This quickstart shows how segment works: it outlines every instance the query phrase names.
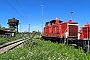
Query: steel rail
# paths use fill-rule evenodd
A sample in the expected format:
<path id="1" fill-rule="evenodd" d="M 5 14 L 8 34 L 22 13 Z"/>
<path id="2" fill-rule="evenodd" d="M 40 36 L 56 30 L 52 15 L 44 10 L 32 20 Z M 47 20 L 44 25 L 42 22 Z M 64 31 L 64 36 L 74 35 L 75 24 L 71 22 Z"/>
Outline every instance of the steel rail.
<path id="1" fill-rule="evenodd" d="M 19 39 L 15 41 L 9 42 L 2 45 L 0 45 L 0 54 L 5 53 L 5 52 L 14 48 L 22 44 L 23 42 L 24 44 L 24 41 L 28 38 L 24 39 L 26 38 L 22 39 Z"/>

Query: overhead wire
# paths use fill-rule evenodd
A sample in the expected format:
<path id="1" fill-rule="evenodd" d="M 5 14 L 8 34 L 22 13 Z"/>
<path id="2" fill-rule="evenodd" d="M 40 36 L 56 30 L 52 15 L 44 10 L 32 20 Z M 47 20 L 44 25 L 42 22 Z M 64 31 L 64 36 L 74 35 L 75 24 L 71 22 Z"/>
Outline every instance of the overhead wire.
<path id="1" fill-rule="evenodd" d="M 16 1 L 24 14 L 29 21 L 29 19 L 28 17 L 22 8 L 19 2 L 17 1 L 19 0 L 16 0 Z M 29 23 L 28 31 L 30 32 L 30 25 Z"/>
<path id="2" fill-rule="evenodd" d="M 16 1 L 20 7 L 27 18 L 28 20 L 29 18 L 28 17 L 22 8 L 19 2 L 17 1 L 19 0 L 16 0 Z"/>
<path id="3" fill-rule="evenodd" d="M 5 0 L 16 12 L 24 19 L 26 20 L 15 8 L 6 0 Z"/>
<path id="4" fill-rule="evenodd" d="M 14 0 L 11 0 L 11 4 L 12 2 Z"/>

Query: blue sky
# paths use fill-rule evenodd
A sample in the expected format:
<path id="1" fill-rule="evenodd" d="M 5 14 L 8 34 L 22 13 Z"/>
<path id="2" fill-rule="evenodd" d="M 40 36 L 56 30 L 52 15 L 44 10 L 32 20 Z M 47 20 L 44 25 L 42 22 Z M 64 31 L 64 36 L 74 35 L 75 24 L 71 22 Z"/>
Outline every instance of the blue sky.
<path id="1" fill-rule="evenodd" d="M 70 11 L 73 11 L 74 12 L 72 16 L 72 20 L 78 22 L 80 26 L 80 27 L 87 23 L 88 21 L 90 24 L 90 0 L 18 0 L 18 2 L 17 4 L 17 0 L 8 0 L 4 1 L 6 0 L 0 0 L 0 22 L 4 27 L 8 27 L 7 22 L 9 21 L 7 20 L 14 17 L 19 20 L 20 20 L 21 26 L 21 31 L 27 31 L 28 29 L 28 25 L 31 24 L 31 31 L 36 30 L 36 31 L 39 30 L 41 31 L 42 29 L 42 9 L 41 5 L 43 4 L 44 10 L 44 25 L 46 21 L 49 21 L 56 18 L 57 17 L 64 22 L 68 21 L 70 18 Z M 13 9 L 9 4 L 5 1 L 8 1 L 13 7 Z M 19 2 L 20 6 L 18 5 Z M 23 13 L 24 10 L 25 14 Z M 22 9 L 20 7 L 21 5 Z M 22 10 L 23 8 L 23 11 Z"/>

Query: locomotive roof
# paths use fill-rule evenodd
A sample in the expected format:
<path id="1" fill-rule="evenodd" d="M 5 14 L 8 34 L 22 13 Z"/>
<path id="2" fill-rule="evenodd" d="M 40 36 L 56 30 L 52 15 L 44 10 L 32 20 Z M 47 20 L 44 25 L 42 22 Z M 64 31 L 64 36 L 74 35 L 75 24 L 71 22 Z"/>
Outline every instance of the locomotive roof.
<path id="1" fill-rule="evenodd" d="M 90 24 L 85 24 L 83 27 L 83 28 L 90 27 Z"/>
<path id="2" fill-rule="evenodd" d="M 78 24 L 78 22 L 71 22 L 68 24 Z"/>
<path id="3" fill-rule="evenodd" d="M 90 26 L 90 24 L 86 24 L 83 26 Z"/>
<path id="4" fill-rule="evenodd" d="M 67 21 L 71 24 L 78 24 L 78 22 L 75 22 L 71 20 Z"/>
<path id="5" fill-rule="evenodd" d="M 50 23 L 55 22 L 57 21 L 55 20 L 51 20 Z M 59 19 L 59 23 L 62 22 L 64 21 L 60 21 Z"/>

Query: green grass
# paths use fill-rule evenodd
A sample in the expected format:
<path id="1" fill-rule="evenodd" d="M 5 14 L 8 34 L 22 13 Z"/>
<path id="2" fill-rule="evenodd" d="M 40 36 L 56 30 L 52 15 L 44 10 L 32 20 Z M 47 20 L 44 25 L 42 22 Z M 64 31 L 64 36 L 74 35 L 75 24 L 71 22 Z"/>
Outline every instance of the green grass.
<path id="1" fill-rule="evenodd" d="M 11 37 L 13 38 L 0 38 L 0 45 L 5 43 L 18 39 L 15 37 Z"/>
<path id="2" fill-rule="evenodd" d="M 84 51 L 80 48 L 81 49 L 76 49 L 72 46 L 67 45 L 69 46 L 62 45 L 64 44 L 53 43 L 49 41 L 39 40 L 40 39 L 35 39 L 33 40 L 29 40 L 24 43 L 24 46 L 19 48 L 15 48 L 14 50 L 6 52 L 6 53 L 0 55 L 0 60 L 90 60 L 90 54 L 88 53 L 84 53 Z"/>

